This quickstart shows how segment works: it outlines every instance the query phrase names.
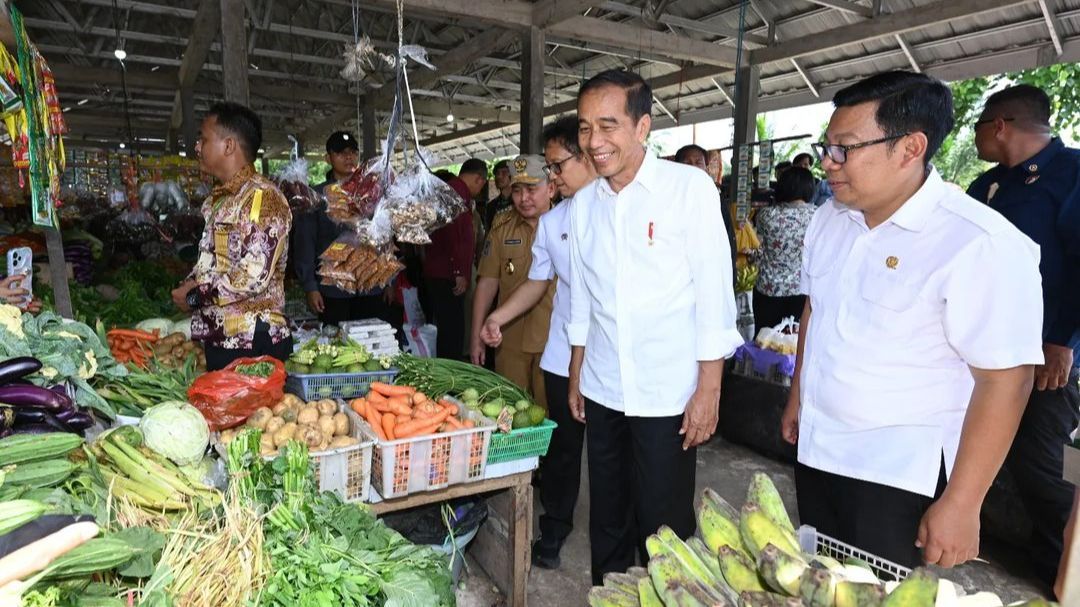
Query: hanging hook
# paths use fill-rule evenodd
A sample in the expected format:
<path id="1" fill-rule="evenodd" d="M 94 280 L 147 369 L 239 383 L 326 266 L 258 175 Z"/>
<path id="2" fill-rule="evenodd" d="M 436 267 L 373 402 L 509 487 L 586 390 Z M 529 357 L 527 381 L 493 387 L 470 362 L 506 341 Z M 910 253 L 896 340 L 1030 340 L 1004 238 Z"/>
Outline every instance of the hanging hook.
<path id="1" fill-rule="evenodd" d="M 292 147 L 290 153 L 290 161 L 296 161 L 300 157 L 299 150 L 299 142 L 297 138 L 291 134 L 287 135 L 287 137 L 292 143 Z"/>

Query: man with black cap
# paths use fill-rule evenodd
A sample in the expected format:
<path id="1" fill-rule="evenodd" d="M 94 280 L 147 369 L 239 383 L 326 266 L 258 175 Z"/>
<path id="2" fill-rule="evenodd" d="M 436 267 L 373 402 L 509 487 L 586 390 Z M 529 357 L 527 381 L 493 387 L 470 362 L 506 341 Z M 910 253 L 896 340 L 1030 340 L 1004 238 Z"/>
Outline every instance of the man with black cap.
<path id="1" fill-rule="evenodd" d="M 339 323 L 343 321 L 373 318 L 380 318 L 394 324 L 389 305 L 384 301 L 382 288 L 360 293 L 350 293 L 332 286 L 321 285 L 317 272 L 320 256 L 345 229 L 328 217 L 326 202 L 322 201 L 318 207 L 308 212 L 296 216 L 293 237 L 294 268 L 299 281 L 306 294 L 308 307 L 325 323 Z M 346 131 L 339 131 L 330 135 L 326 143 L 326 160 L 331 166 L 325 182 L 315 187 L 321 195 L 327 186 L 340 182 L 347 178 L 358 165 L 358 145 L 356 137 Z"/>

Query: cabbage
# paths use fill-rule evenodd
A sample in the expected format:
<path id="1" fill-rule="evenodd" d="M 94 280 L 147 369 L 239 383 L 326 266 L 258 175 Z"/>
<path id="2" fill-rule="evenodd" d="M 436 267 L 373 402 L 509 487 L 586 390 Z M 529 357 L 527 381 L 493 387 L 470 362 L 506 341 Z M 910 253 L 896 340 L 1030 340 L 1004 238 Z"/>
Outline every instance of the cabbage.
<path id="1" fill-rule="evenodd" d="M 173 323 L 169 319 L 161 318 L 151 318 L 138 323 L 135 328 L 138 330 L 151 333 L 156 330 L 158 331 L 158 335 L 163 337 L 169 334 Z"/>
<path id="2" fill-rule="evenodd" d="M 167 401 L 146 410 L 139 425 L 144 437 L 145 445 L 157 453 L 168 458 L 180 466 L 192 465 L 200 461 L 209 444 L 209 429 L 207 423 L 199 410 L 187 403 L 176 401 Z"/>

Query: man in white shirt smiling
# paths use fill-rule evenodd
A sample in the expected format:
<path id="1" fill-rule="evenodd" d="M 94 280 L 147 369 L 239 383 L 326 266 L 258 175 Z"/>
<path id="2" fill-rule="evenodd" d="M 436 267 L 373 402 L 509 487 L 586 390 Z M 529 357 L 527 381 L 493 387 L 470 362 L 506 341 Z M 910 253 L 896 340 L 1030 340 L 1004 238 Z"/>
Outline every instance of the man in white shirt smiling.
<path id="1" fill-rule="evenodd" d="M 651 89 L 638 75 L 623 71 L 607 71 L 585 82 L 578 94 L 579 143 L 601 176 L 578 192 L 570 209 L 571 308 L 568 335 L 571 347 L 569 404 L 574 416 L 586 423 L 590 494 L 591 571 L 594 584 L 600 584 L 604 573 L 625 570 L 635 563 L 635 548 L 644 560 L 644 539 L 664 523 L 684 538 L 694 532 L 695 446 L 709 439 L 716 428 L 723 362 L 743 341 L 737 329 L 729 250 L 725 237 L 719 195 L 709 176 L 696 168 L 661 160 L 644 148 L 651 125 Z"/>
<path id="2" fill-rule="evenodd" d="M 824 144 L 814 144 L 835 197 L 816 212 L 806 235 L 802 291 L 808 296 L 802 319 L 795 376 L 782 423 L 783 438 L 799 445 L 796 485 L 801 521 L 831 536 L 903 565 L 926 563 L 950 567 L 978 556 L 980 506 L 1008 451 L 1033 383 L 1033 365 L 1041 363 L 1042 308 L 1037 246 L 1000 215 L 944 182 L 929 162 L 954 123 L 951 93 L 943 83 L 920 73 L 890 72 L 871 77 L 837 93 Z"/>

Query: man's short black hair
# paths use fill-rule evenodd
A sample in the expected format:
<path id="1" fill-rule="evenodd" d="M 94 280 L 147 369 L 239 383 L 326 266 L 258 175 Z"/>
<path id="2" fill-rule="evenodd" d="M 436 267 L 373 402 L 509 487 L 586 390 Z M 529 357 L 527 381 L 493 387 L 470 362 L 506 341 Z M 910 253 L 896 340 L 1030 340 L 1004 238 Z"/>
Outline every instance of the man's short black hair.
<path id="1" fill-rule="evenodd" d="M 800 200 L 808 202 L 813 198 L 816 190 L 816 183 L 813 175 L 808 169 L 798 166 L 792 166 L 782 172 L 778 178 L 774 193 L 776 202 L 783 203 Z"/>
<path id="2" fill-rule="evenodd" d="M 651 115 L 652 107 L 652 93 L 651 88 L 638 74 L 624 70 L 607 70 L 594 76 L 584 83 L 579 90 L 578 101 L 588 92 L 609 86 L 613 86 L 621 89 L 627 94 L 626 111 L 636 124 L 643 116 Z"/>
<path id="3" fill-rule="evenodd" d="M 479 175 L 485 179 L 488 179 L 488 168 L 486 162 L 477 158 L 470 158 L 463 163 L 459 171 L 458 176 L 460 177 L 465 174 L 474 174 Z"/>
<path id="4" fill-rule="evenodd" d="M 495 164 L 492 170 L 493 173 L 497 173 L 499 170 L 503 169 L 510 170 L 509 161 L 510 160 L 504 159 Z"/>
<path id="5" fill-rule="evenodd" d="M 985 103 L 982 116 L 986 118 L 1008 117 L 1025 124 L 1046 127 L 1050 126 L 1051 106 L 1049 96 L 1041 89 L 1033 85 L 1021 84 L 1006 88 L 990 96 Z"/>
<path id="6" fill-rule="evenodd" d="M 444 169 L 441 169 L 434 171 L 434 175 L 441 179 L 442 181 L 447 182 L 451 179 L 455 177 L 451 171 Z"/>
<path id="7" fill-rule="evenodd" d="M 262 143 L 262 127 L 261 120 L 255 112 L 244 105 L 232 102 L 220 102 L 211 106 L 205 117 L 215 117 L 219 126 L 227 131 L 237 138 L 248 162 L 254 162 Z"/>
<path id="8" fill-rule="evenodd" d="M 542 136 L 545 146 L 549 143 L 554 142 L 560 145 L 576 156 L 581 154 L 581 150 L 578 137 L 578 119 L 576 115 L 564 116 L 549 124 L 543 130 Z"/>
<path id="9" fill-rule="evenodd" d="M 695 144 L 688 144 L 678 149 L 674 156 L 674 161 L 678 163 L 683 163 L 689 154 L 694 151 L 699 151 L 707 163 L 708 161 L 708 153 L 704 148 Z"/>
<path id="10" fill-rule="evenodd" d="M 774 166 L 774 172 L 778 175 L 787 170 L 791 168 L 794 164 L 790 161 L 781 161 Z"/>
<path id="11" fill-rule="evenodd" d="M 890 71 L 872 76 L 845 88 L 836 93 L 833 99 L 834 107 L 848 107 L 870 102 L 879 102 L 874 119 L 887 136 L 897 136 L 917 132 L 923 132 L 928 140 L 924 161 L 928 164 L 954 126 L 954 113 L 951 91 L 944 83 L 927 75 L 904 71 Z M 896 144 L 892 141 L 890 147 Z"/>
<path id="12" fill-rule="evenodd" d="M 810 153 L 803 152 L 796 155 L 792 160 L 792 165 L 798 165 L 804 157 L 810 160 L 811 167 L 814 163 L 814 158 Z"/>

